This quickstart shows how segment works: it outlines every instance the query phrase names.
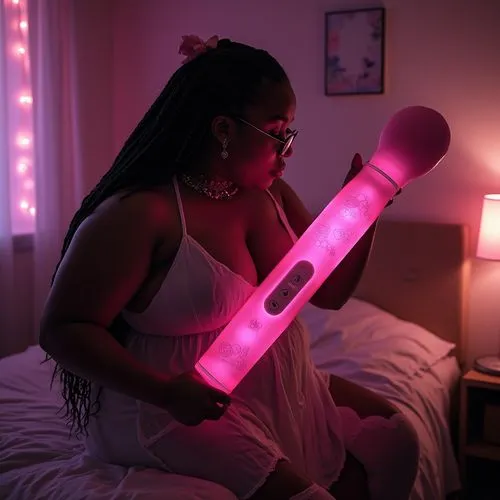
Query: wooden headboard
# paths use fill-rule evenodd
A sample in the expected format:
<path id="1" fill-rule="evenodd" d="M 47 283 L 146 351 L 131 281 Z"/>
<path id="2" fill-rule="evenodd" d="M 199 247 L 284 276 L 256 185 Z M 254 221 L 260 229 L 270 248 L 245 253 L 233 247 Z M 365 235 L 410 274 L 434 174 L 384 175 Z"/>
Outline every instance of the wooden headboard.
<path id="1" fill-rule="evenodd" d="M 456 343 L 456 356 L 461 364 L 464 360 L 463 356 L 467 317 L 466 298 L 469 270 L 468 233 L 467 226 L 450 224 L 381 220 L 377 231 L 371 256 L 361 281 L 354 295 L 360 299 L 368 301 L 405 320 L 418 324 L 431 331 L 442 338 Z"/>

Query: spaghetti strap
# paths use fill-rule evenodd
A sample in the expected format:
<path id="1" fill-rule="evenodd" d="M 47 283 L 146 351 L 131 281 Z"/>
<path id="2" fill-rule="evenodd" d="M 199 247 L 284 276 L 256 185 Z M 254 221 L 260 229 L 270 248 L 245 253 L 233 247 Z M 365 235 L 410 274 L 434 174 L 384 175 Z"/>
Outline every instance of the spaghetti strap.
<path id="1" fill-rule="evenodd" d="M 288 233 L 291 239 L 295 243 L 298 238 L 294 231 L 290 225 L 283 209 L 279 203 L 270 191 L 270 190 L 266 189 L 266 192 L 270 197 L 273 202 L 277 212 L 280 220 L 284 226 Z"/>
<path id="2" fill-rule="evenodd" d="M 182 227 L 183 235 L 186 236 L 187 234 L 186 224 L 184 212 L 179 188 L 178 183 L 176 176 L 173 177 L 173 182 L 179 213 Z"/>

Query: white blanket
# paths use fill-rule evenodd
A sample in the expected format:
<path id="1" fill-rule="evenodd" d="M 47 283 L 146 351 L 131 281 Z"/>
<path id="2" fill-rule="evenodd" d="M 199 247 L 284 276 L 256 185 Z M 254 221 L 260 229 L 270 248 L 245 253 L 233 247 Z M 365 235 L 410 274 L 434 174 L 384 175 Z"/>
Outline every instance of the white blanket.
<path id="1" fill-rule="evenodd" d="M 447 422 L 450 388 L 458 381 L 459 371 L 455 359 L 446 357 L 453 346 L 414 325 L 403 322 L 367 304 L 352 299 L 340 312 L 322 311 L 312 307 L 305 308 L 302 317 L 311 330 L 312 354 L 316 364 L 322 368 L 379 392 L 397 404 L 413 423 L 420 437 L 422 453 L 420 470 L 411 500 L 438 500 L 459 487 L 457 468 L 452 450 Z M 48 389 L 51 372 L 50 364 L 40 364 L 44 357 L 40 347 L 34 346 L 23 353 L 0 360 L 0 498 L 7 500 L 77 500 L 81 499 L 104 500 L 174 499 L 179 500 L 235 500 L 234 495 L 217 485 L 202 480 L 138 468 L 129 469 L 97 462 L 84 454 L 82 442 L 69 438 L 64 422 L 55 412 L 60 406 L 59 393 Z"/>

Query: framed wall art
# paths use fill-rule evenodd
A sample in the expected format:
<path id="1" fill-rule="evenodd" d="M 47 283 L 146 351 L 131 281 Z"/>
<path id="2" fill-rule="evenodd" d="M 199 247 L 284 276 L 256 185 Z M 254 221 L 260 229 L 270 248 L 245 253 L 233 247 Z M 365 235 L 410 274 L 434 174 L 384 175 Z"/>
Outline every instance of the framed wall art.
<path id="1" fill-rule="evenodd" d="M 385 48 L 385 8 L 367 8 L 361 9 L 330 12 L 325 13 L 325 95 L 338 95 L 382 94 L 384 90 Z"/>

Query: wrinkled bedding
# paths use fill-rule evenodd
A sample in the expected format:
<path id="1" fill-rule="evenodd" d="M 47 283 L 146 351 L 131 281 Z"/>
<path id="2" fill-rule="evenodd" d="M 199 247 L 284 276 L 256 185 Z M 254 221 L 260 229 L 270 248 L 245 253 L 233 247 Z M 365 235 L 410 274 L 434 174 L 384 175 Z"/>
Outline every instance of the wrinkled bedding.
<path id="1" fill-rule="evenodd" d="M 448 423 L 450 392 L 459 379 L 458 363 L 450 354 L 454 346 L 416 325 L 402 321 L 370 304 L 352 298 L 341 311 L 324 311 L 307 305 L 300 315 L 310 330 L 312 356 L 318 367 L 369 388 L 387 397 L 402 410 L 414 425 L 420 438 L 422 452 L 419 472 L 411 500 L 438 500 L 459 488 L 458 471 L 452 448 Z M 56 387 L 50 392 L 51 363 L 40 364 L 45 357 L 39 346 L 32 346 L 24 352 L 0 360 L 0 499 L 11 500 L 45 499 L 50 500 L 78 499 L 109 500 L 171 499 L 180 500 L 236 500 L 234 495 L 218 485 L 194 478 L 175 475 L 149 469 L 127 468 L 98 462 L 85 454 L 83 444 L 75 438 L 69 438 L 63 419 L 57 413 L 61 401 Z"/>

